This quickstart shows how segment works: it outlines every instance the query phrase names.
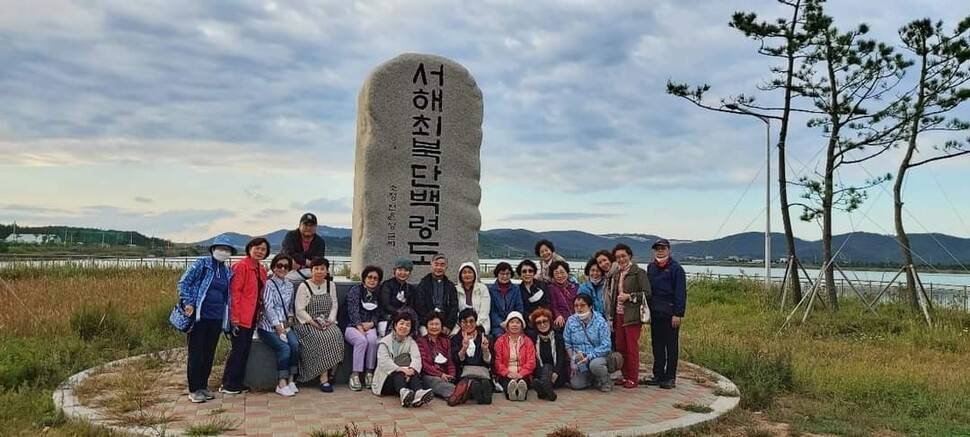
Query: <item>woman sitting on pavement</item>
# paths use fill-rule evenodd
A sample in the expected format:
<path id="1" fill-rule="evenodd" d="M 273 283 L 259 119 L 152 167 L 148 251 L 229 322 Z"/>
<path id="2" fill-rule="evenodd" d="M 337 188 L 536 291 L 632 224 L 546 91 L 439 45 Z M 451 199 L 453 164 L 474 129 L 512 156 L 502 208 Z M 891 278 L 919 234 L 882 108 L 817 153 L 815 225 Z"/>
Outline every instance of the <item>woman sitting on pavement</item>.
<path id="1" fill-rule="evenodd" d="M 292 328 L 295 319 L 294 302 L 294 294 L 292 284 L 286 277 L 293 265 L 292 259 L 287 254 L 277 254 L 270 264 L 273 275 L 269 278 L 264 289 L 263 299 L 263 316 L 258 325 L 257 333 L 261 340 L 275 351 L 277 361 L 276 366 L 278 381 L 276 392 L 282 396 L 292 396 L 299 391 L 294 381 L 294 376 L 297 372 L 300 359 L 300 348 L 297 334 Z"/>
<path id="2" fill-rule="evenodd" d="M 534 388 L 537 392 L 539 399 L 544 399 L 555 402 L 557 396 L 553 389 L 565 386 L 569 376 L 569 359 L 566 354 L 565 342 L 561 333 L 552 329 L 552 314 L 550 310 L 545 308 L 540 308 L 531 313 L 529 317 L 532 325 L 536 327 L 536 332 L 530 336 L 536 347 L 536 368 L 533 379 Z"/>
<path id="3" fill-rule="evenodd" d="M 337 292 L 335 284 L 329 280 L 329 261 L 324 258 L 316 258 L 311 263 L 311 278 L 300 285 L 295 295 L 295 313 L 299 323 L 294 328 L 298 334 L 301 350 L 301 359 L 299 365 L 299 382 L 306 382 L 318 376 L 320 390 L 326 393 L 334 392 L 330 382 L 331 376 L 344 357 L 344 340 L 337 323 Z"/>
<path id="4" fill-rule="evenodd" d="M 353 391 L 359 391 L 363 388 L 371 389 L 373 381 L 373 372 L 376 366 L 376 357 L 378 336 L 377 331 L 377 324 L 379 320 L 379 292 L 378 288 L 384 272 L 377 266 L 368 265 L 361 272 L 362 282 L 353 286 L 348 292 L 346 298 L 348 325 L 345 329 L 345 337 L 353 348 L 353 360 L 352 371 L 349 381 L 349 388 Z M 363 384 L 359 375 L 366 370 Z"/>
<path id="5" fill-rule="evenodd" d="M 491 404 L 493 392 L 490 371 L 493 358 L 489 345 L 489 340 L 483 329 L 477 325 L 478 315 L 473 308 L 465 308 L 459 312 L 459 333 L 451 337 L 451 345 L 452 359 L 456 366 L 459 382 L 455 392 L 467 388 L 466 398 L 470 396 L 479 404 Z M 468 386 L 463 385 L 467 380 Z"/>
<path id="6" fill-rule="evenodd" d="M 473 308 L 478 315 L 477 325 L 482 327 L 485 332 L 490 332 L 490 323 L 489 314 L 491 307 L 491 299 L 488 287 L 480 282 L 478 277 L 478 273 L 474 263 L 470 262 L 464 262 L 459 269 L 459 283 L 456 288 L 458 292 L 458 308 L 459 312 L 466 308 Z M 458 327 L 453 334 L 457 334 L 460 328 Z"/>
<path id="7" fill-rule="evenodd" d="M 566 321 L 573 313 L 574 307 L 572 303 L 578 293 L 578 284 L 570 281 L 569 266 L 565 261 L 553 261 L 550 268 L 555 279 L 548 286 L 554 319 L 553 321 L 554 329 L 559 330 L 563 329 Z"/>
<path id="8" fill-rule="evenodd" d="M 590 295 L 593 301 L 593 310 L 606 317 L 604 306 L 604 300 L 603 296 L 605 283 L 603 271 L 599 266 L 596 259 L 590 259 L 585 266 L 584 273 L 587 278 L 587 280 L 581 284 L 578 290 L 578 294 L 585 294 Z"/>
<path id="9" fill-rule="evenodd" d="M 464 402 L 467 398 L 467 380 L 464 387 L 460 392 L 455 388 L 458 382 L 456 366 L 452 358 L 450 339 L 443 334 L 442 327 L 443 321 L 440 312 L 433 312 L 427 319 L 427 335 L 418 337 L 417 343 L 421 353 L 422 364 L 421 379 L 423 386 L 428 387 L 437 395 L 448 400 L 448 406 L 454 406 Z"/>
<path id="10" fill-rule="evenodd" d="M 571 387 L 576 390 L 581 390 L 592 385 L 604 392 L 613 391 L 607 367 L 607 357 L 610 352 L 611 341 L 609 328 L 605 319 L 599 314 L 592 310 L 592 300 L 588 294 L 574 297 L 574 308 L 575 312 L 567 321 L 563 335 L 566 351 L 573 373 L 570 382 Z"/>
<path id="11" fill-rule="evenodd" d="M 506 332 L 495 341 L 495 357 L 494 370 L 498 381 L 506 394 L 507 399 L 514 401 L 526 401 L 529 388 L 528 383 L 536 366 L 535 346 L 529 338 L 524 335 L 524 320 L 520 312 L 512 311 L 506 318 Z"/>
<path id="12" fill-rule="evenodd" d="M 381 339 L 378 344 L 377 363 L 372 391 L 376 395 L 400 395 L 401 407 L 407 407 L 417 408 L 431 401 L 434 395 L 432 390 L 422 388 L 420 375 L 422 368 L 421 352 L 416 342 L 412 337 L 414 323 L 408 311 L 401 311 L 392 318 L 389 324 L 390 333 Z"/>

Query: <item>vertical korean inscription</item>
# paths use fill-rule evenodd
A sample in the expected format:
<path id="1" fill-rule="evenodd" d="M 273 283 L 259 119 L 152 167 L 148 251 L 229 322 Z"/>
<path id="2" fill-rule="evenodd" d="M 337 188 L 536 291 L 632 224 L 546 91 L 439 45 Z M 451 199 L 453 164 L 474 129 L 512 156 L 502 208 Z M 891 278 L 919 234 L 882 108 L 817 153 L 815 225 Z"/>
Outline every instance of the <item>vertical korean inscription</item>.
<path id="1" fill-rule="evenodd" d="M 442 187 L 440 181 L 442 174 L 442 124 L 445 77 L 444 64 L 428 65 L 424 62 L 419 62 L 411 79 L 411 104 L 413 112 L 411 130 L 409 209 L 407 240 L 409 255 L 415 265 L 429 265 L 433 255 L 439 252 L 440 240 L 436 234 L 439 229 L 439 218 L 442 213 L 441 209 Z"/>

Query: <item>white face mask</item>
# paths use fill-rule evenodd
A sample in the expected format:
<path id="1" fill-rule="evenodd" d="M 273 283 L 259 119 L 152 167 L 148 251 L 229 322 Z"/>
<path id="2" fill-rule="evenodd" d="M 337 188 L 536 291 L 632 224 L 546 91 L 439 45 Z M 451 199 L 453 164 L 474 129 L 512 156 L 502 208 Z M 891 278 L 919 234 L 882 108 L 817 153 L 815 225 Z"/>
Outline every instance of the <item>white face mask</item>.
<path id="1" fill-rule="evenodd" d="M 226 249 L 213 249 L 212 254 L 213 258 L 220 262 L 223 262 L 229 259 L 231 255 L 231 251 Z"/>
<path id="2" fill-rule="evenodd" d="M 588 318 L 591 314 L 591 312 L 586 312 L 582 313 L 576 313 L 576 314 L 580 319 L 584 320 Z"/>
<path id="3" fill-rule="evenodd" d="M 541 289 L 536 291 L 533 295 L 531 295 L 528 299 L 530 303 L 535 303 L 539 301 L 543 296 L 543 292 Z"/>
<path id="4" fill-rule="evenodd" d="M 362 303 L 362 306 L 365 310 L 370 311 L 376 310 L 378 306 L 376 303 L 364 302 L 366 303 Z"/>

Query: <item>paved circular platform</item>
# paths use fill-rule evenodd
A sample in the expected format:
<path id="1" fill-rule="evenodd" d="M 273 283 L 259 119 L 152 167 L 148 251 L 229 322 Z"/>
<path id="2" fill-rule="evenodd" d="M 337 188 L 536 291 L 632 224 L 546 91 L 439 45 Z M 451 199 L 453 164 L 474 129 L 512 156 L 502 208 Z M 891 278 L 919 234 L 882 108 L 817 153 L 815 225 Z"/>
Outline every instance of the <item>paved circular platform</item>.
<path id="1" fill-rule="evenodd" d="M 119 420 L 91 398 L 92 384 L 84 384 L 115 374 L 131 380 L 123 371 L 144 358 L 136 357 L 112 363 L 74 375 L 54 393 L 55 404 L 69 415 L 114 428 L 145 435 L 179 435 L 191 426 L 219 420 L 236 426 L 224 435 L 304 436 L 316 431 L 341 431 L 350 423 L 369 435 L 377 425 L 386 435 L 427 436 L 465 436 L 545 435 L 561 426 L 571 426 L 591 435 L 645 435 L 688 426 L 710 420 L 734 408 L 740 398 L 718 394 L 738 393 L 734 384 L 721 376 L 688 363 L 681 363 L 682 372 L 675 389 L 669 390 L 643 386 L 633 389 L 614 388 L 613 392 L 558 390 L 559 398 L 554 402 L 539 400 L 532 391 L 527 402 L 510 402 L 497 393 L 492 405 L 467 404 L 450 408 L 441 398 L 417 409 L 401 408 L 397 397 L 377 397 L 369 391 L 353 392 L 345 386 L 337 386 L 335 393 L 322 393 L 314 386 L 304 386 L 295 397 L 285 398 L 273 393 L 250 393 L 239 395 L 217 395 L 217 399 L 200 404 L 189 403 L 185 392 L 184 351 L 175 350 L 162 355 L 161 365 L 156 364 L 152 370 L 137 369 L 138 375 L 152 380 L 151 399 L 128 415 L 166 416 L 164 423 L 139 428 L 137 420 Z M 683 410 L 684 404 L 711 408 L 710 412 L 700 413 Z M 220 373 L 218 367 L 213 373 L 215 379 Z M 87 399 L 88 405 L 79 402 L 81 398 Z M 86 395 L 78 396 L 78 387 Z"/>

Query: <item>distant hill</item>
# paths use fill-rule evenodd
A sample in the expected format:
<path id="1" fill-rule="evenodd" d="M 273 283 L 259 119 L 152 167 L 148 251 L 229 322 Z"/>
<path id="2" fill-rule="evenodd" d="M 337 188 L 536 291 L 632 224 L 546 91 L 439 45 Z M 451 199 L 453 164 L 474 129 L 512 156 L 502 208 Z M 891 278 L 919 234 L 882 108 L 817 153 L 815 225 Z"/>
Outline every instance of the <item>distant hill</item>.
<path id="1" fill-rule="evenodd" d="M 479 232 L 479 253 L 482 258 L 501 259 L 519 259 L 534 256 L 534 244 L 545 237 L 554 243 L 558 253 L 571 260 L 585 259 L 599 249 L 609 249 L 619 242 L 629 245 L 639 261 L 652 257 L 651 245 L 659 237 L 649 234 L 611 234 L 599 235 L 578 231 L 562 231 L 540 232 L 523 229 L 494 229 Z M 746 232 L 707 241 L 672 240 L 675 257 L 679 259 L 696 258 L 701 260 L 722 261 L 730 258 L 742 260 L 764 259 L 764 233 Z M 844 264 L 895 265 L 902 261 L 895 237 L 862 232 L 833 236 L 833 246 L 838 253 L 838 259 Z M 919 264 L 945 265 L 970 264 L 970 239 L 940 234 L 910 234 L 911 242 Z M 350 229 L 321 227 L 318 233 L 327 239 L 328 254 L 348 256 L 350 252 Z M 821 242 L 796 239 L 796 253 L 805 262 L 818 262 L 821 258 Z M 772 259 L 776 260 L 787 255 L 783 233 L 772 233 Z M 264 235 L 275 249 L 279 247 L 286 230 L 280 230 Z M 230 233 L 230 238 L 237 247 L 242 248 L 252 237 L 241 234 Z M 211 238 L 195 244 L 207 246 Z"/>
<path id="2" fill-rule="evenodd" d="M 61 244 L 70 245 L 98 245 L 102 244 L 114 246 L 128 245 L 162 247 L 171 246 L 171 242 L 165 239 L 150 237 L 138 232 L 65 226 L 20 226 L 0 224 L 0 241 L 13 233 L 22 234 L 58 235 Z"/>

